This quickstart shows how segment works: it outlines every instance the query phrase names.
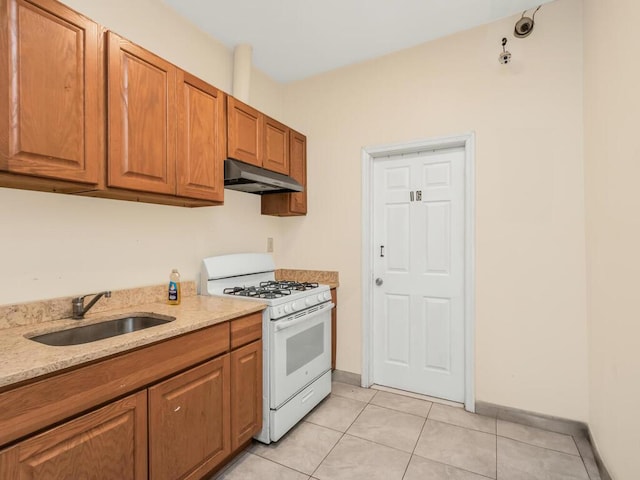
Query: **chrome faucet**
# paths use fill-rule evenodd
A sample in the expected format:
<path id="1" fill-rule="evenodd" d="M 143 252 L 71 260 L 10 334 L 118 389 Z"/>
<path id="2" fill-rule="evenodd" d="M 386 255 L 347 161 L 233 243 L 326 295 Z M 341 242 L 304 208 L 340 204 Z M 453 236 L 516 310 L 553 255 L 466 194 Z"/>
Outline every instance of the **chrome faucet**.
<path id="1" fill-rule="evenodd" d="M 111 297 L 111 291 L 106 291 L 95 294 L 94 298 L 84 307 L 84 298 L 93 294 L 84 295 L 80 297 L 76 297 L 72 299 L 72 319 L 82 319 L 84 316 L 102 296 L 109 298 Z"/>

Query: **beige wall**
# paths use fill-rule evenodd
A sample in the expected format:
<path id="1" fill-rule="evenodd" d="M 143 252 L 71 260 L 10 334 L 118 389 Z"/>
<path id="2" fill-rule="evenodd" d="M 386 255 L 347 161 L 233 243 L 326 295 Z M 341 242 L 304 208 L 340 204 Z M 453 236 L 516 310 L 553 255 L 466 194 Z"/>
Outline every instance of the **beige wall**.
<path id="1" fill-rule="evenodd" d="M 0 259 L 4 277 L 0 291 L 0 304 L 159 283 L 167 281 L 171 268 L 179 268 L 184 279 L 197 279 L 199 263 L 204 256 L 242 251 L 266 251 L 266 236 L 273 237 L 278 248 L 280 226 L 278 219 L 260 216 L 260 197 L 226 190 L 224 206 L 192 209 L 6 189 L 0 187 L 0 221 L 2 236 Z M 232 53 L 222 45 L 195 28 L 157 0 L 112 0 L 101 2 L 89 0 L 65 0 L 66 4 L 102 24 L 227 92 L 231 89 Z M 277 118 L 281 117 L 283 87 L 259 71 L 253 71 L 250 104 Z"/>
<path id="2" fill-rule="evenodd" d="M 640 69 L 638 62 L 637 20 L 640 16 L 640 3 L 635 0 L 622 0 L 615 2 L 587 0 L 585 6 L 585 155 L 587 226 L 588 310 L 590 342 L 590 425 L 597 446 L 612 476 L 617 480 L 632 480 L 640 478 L 640 419 L 637 406 L 640 395 L 640 324 L 638 310 L 640 263 L 638 248 L 640 244 L 640 190 L 637 183 L 640 178 L 640 149 L 638 141 L 638 128 L 640 124 Z"/>
<path id="3" fill-rule="evenodd" d="M 538 13 L 536 29 L 528 39 L 516 40 L 511 35 L 515 17 L 458 34 L 405 51 L 288 85 L 285 93 L 284 120 L 297 125 L 309 136 L 309 217 L 286 219 L 279 262 L 283 267 L 332 268 L 340 271 L 338 346 L 337 368 L 353 372 L 361 372 L 361 147 L 475 131 L 477 136 L 476 167 L 477 244 L 476 361 L 477 400 L 579 420 L 587 420 L 587 345 L 586 336 L 583 178 L 582 3 L 578 0 L 565 0 L 547 5 Z M 511 39 L 507 47 L 513 53 L 513 63 L 506 67 L 497 63 L 501 37 L 508 35 Z"/>

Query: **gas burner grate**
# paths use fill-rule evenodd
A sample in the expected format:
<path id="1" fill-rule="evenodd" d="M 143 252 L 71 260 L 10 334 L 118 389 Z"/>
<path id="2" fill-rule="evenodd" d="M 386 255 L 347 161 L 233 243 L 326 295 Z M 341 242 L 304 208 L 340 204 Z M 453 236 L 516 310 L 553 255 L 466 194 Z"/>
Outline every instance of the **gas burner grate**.
<path id="1" fill-rule="evenodd" d="M 272 285 L 261 285 L 260 286 L 242 287 L 237 287 L 225 288 L 222 293 L 226 294 L 247 297 L 267 299 L 273 299 L 283 297 L 291 294 L 291 290 L 282 288 Z M 262 283 L 268 283 L 267 281 Z"/>
<path id="2" fill-rule="evenodd" d="M 282 281 L 273 281 L 261 282 L 260 287 L 271 289 L 279 289 L 299 291 L 304 291 L 313 289 L 318 288 L 319 284 L 314 282 L 300 282 L 284 280 Z"/>

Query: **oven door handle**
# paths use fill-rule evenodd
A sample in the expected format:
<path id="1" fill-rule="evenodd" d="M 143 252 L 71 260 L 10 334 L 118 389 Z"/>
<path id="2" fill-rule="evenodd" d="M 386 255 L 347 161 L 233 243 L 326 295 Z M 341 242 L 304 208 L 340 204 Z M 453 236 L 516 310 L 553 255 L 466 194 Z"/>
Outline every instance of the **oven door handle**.
<path id="1" fill-rule="evenodd" d="M 325 312 L 330 310 L 336 306 L 332 303 L 328 303 L 327 306 L 320 309 L 310 314 L 305 315 L 301 317 L 286 321 L 281 321 L 275 322 L 274 331 L 277 332 L 293 327 L 301 323 L 309 321 L 312 318 Z"/>

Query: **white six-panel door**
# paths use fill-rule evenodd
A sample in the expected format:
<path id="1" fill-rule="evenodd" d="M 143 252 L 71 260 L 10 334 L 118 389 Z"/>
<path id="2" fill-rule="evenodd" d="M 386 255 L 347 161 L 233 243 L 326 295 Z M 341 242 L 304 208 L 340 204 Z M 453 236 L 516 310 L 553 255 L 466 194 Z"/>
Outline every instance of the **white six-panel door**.
<path id="1" fill-rule="evenodd" d="M 461 402 L 464 401 L 465 373 L 464 287 L 465 211 L 465 156 L 463 147 L 376 159 L 373 168 L 373 271 L 376 281 L 373 287 L 373 383 Z"/>

